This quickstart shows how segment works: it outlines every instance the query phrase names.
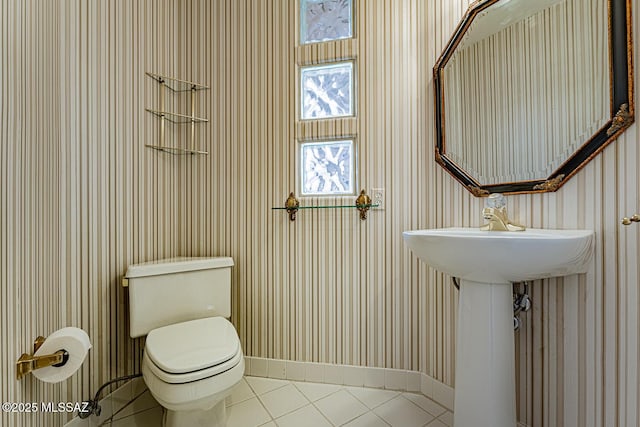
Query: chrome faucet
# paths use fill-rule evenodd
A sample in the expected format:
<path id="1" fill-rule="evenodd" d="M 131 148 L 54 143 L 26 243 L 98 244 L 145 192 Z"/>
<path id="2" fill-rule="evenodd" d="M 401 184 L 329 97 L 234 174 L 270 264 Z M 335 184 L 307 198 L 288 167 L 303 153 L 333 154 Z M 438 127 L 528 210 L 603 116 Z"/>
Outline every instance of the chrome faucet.
<path id="1" fill-rule="evenodd" d="M 525 227 L 521 225 L 514 223 L 507 218 L 506 205 L 506 198 L 501 194 L 495 193 L 488 196 L 483 212 L 483 217 L 490 222 L 480 227 L 480 229 L 484 231 L 524 231 Z"/>

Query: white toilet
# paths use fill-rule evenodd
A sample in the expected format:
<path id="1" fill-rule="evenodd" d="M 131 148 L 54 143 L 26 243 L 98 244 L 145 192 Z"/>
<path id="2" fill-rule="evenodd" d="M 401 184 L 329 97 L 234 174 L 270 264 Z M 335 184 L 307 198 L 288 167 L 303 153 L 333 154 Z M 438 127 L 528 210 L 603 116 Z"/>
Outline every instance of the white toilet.
<path id="1" fill-rule="evenodd" d="M 233 259 L 226 257 L 211 258 L 177 258 L 129 266 L 126 275 L 129 288 L 130 333 L 131 338 L 147 335 L 142 364 L 143 378 L 152 395 L 165 408 L 162 425 L 170 427 L 198 426 L 215 427 L 226 426 L 225 398 L 242 378 L 244 371 L 244 359 L 238 336 L 234 327 L 227 319 L 231 313 L 231 270 Z"/>

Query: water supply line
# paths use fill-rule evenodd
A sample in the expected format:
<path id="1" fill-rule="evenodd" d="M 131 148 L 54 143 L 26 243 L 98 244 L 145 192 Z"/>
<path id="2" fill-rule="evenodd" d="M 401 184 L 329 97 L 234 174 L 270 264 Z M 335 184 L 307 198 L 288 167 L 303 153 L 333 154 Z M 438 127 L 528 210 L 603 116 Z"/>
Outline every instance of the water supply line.
<path id="1" fill-rule="evenodd" d="M 143 376 L 139 373 L 137 374 L 129 375 L 113 379 L 102 385 L 95 394 L 94 398 L 88 401 L 87 410 L 79 412 L 79 416 L 81 419 L 85 419 L 92 415 L 100 416 L 101 412 L 101 407 L 99 404 L 99 399 L 100 395 L 104 388 L 114 383 L 128 380 Z"/>
<path id="2" fill-rule="evenodd" d="M 521 312 L 526 312 L 530 310 L 531 306 L 531 300 L 528 294 L 528 286 L 529 282 L 519 282 L 513 283 L 514 290 L 513 291 L 513 309 L 514 315 L 513 320 L 514 328 L 517 332 L 521 325 L 521 319 L 518 317 Z M 459 278 L 453 277 L 452 275 L 452 283 L 456 288 L 456 289 L 460 290 Z M 523 285 L 523 292 L 519 294 L 516 287 L 521 284 Z"/>
<path id="3" fill-rule="evenodd" d="M 518 293 L 517 287 L 520 283 L 514 283 L 513 309 L 514 313 L 514 330 L 518 330 L 521 325 L 521 321 L 519 317 L 520 312 L 527 312 L 531 307 L 531 300 L 528 294 L 528 282 L 521 282 L 523 289 L 522 293 Z"/>

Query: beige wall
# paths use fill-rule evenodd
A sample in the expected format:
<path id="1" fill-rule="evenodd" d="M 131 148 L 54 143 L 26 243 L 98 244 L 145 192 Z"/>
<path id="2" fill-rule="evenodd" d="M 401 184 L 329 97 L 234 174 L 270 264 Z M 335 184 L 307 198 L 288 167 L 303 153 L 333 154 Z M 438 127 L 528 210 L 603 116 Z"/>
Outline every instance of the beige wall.
<path id="1" fill-rule="evenodd" d="M 286 0 L 168 1 L 66 1 L 58 3 L 14 0 L 0 5 L 0 203 L 2 207 L 0 259 L 2 352 L 1 401 L 79 400 L 89 398 L 106 379 L 139 370 L 140 343 L 128 339 L 126 293 L 118 283 L 128 264 L 175 255 L 229 255 L 235 258 L 233 319 L 247 355 L 419 370 L 453 386 L 456 295 L 448 280 L 412 257 L 401 241 L 402 230 L 429 227 L 479 225 L 482 200 L 475 199 L 433 161 L 433 120 L 431 68 L 469 1 L 361 0 L 356 17 L 358 40 L 328 47 L 326 55 L 358 57 L 358 118 L 330 126 L 295 126 L 295 62 L 314 61 L 314 51 L 295 48 L 295 2 Z M 638 139 L 635 125 L 556 193 L 508 197 L 512 217 L 533 227 L 596 229 L 598 243 L 594 266 L 588 275 L 536 283 L 532 294 L 534 306 L 518 335 L 519 419 L 533 426 L 638 426 L 638 227 L 621 228 L 618 218 L 639 210 Z M 359 188 L 385 187 L 388 207 L 362 223 L 354 211 L 302 211 L 294 224 L 272 206 L 280 206 L 295 184 L 295 137 L 335 132 L 358 133 Z M 208 157 L 172 157 L 143 148 L 157 140 L 156 120 L 143 110 L 157 103 L 155 86 L 143 71 L 154 71 L 211 84 L 200 105 L 210 124 L 200 126 L 198 135 L 211 152 Z M 61 385 L 44 385 L 31 378 L 14 382 L 14 362 L 36 336 L 71 324 L 90 333 L 95 347 L 80 373 Z M 1 415 L 1 425 L 56 425 L 63 417 Z M 176 141 L 186 136 L 177 130 Z"/>

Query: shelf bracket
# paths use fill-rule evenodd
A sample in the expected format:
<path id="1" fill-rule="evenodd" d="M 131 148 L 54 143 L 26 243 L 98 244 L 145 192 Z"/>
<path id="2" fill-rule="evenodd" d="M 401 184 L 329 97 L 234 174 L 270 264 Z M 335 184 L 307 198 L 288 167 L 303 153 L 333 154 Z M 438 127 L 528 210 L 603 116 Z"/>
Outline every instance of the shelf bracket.
<path id="1" fill-rule="evenodd" d="M 360 193 L 355 202 L 356 208 L 360 211 L 360 220 L 367 220 L 367 213 L 370 209 L 372 200 L 366 193 L 363 188 Z"/>
<path id="2" fill-rule="evenodd" d="M 299 205 L 299 201 L 295 196 L 293 192 L 291 192 L 285 203 L 285 207 L 287 212 L 289 216 L 290 221 L 295 221 Z"/>

